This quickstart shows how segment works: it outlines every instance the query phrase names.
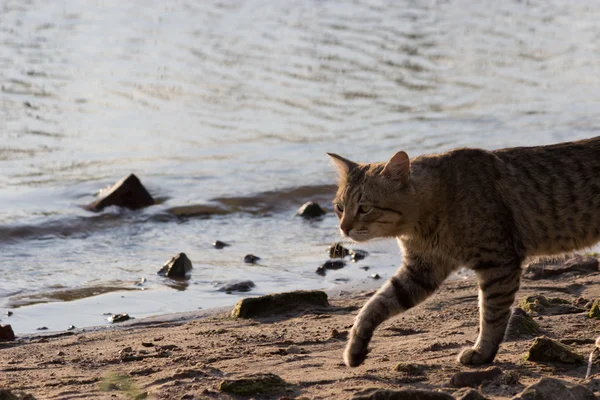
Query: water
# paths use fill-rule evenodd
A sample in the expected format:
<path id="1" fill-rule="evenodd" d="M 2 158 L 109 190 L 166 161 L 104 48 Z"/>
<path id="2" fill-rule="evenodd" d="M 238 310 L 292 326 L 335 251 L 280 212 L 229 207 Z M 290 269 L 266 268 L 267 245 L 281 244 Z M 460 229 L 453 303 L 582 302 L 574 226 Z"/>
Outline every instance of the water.
<path id="1" fill-rule="evenodd" d="M 400 259 L 394 242 L 381 242 L 364 247 L 373 253 L 368 259 L 321 277 L 313 272 L 326 258 L 327 245 L 338 238 L 333 213 L 312 224 L 290 217 L 304 200 L 315 199 L 329 207 L 335 175 L 325 152 L 332 151 L 358 161 L 383 161 L 402 148 L 412 155 L 466 146 L 489 148 L 542 144 L 599 135 L 600 11 L 593 1 L 498 2 L 442 1 L 307 0 L 302 2 L 257 0 L 205 1 L 82 1 L 0 0 L 0 269 L 0 309 L 13 309 L 14 316 L 1 319 L 22 334 L 43 325 L 55 330 L 106 323 L 104 312 L 127 312 L 136 317 L 233 304 L 241 295 L 218 292 L 212 282 L 250 278 L 258 285 L 250 294 L 305 288 L 335 288 L 344 280 L 358 282 L 374 272 L 389 277 Z M 80 208 L 93 200 L 97 191 L 133 171 L 162 203 L 138 212 L 109 209 L 96 216 Z M 183 251 L 191 258 L 195 268 L 187 287 L 174 287 L 154 273 L 173 255 Z M 228 210 L 224 215 L 200 218 L 169 216 L 168 209 L 194 205 L 215 206 Z M 263 257 L 259 265 L 246 265 L 240 260 L 249 252 Z M 210 246 L 216 238 L 233 244 L 220 252 Z M 132 283 L 146 277 L 142 290 Z"/>

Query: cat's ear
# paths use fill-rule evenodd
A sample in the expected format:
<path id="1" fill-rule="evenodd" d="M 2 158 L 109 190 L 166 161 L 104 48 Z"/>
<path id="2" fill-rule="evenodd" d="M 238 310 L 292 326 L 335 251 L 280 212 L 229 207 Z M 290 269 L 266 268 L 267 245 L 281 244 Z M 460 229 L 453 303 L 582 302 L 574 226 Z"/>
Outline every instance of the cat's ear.
<path id="1" fill-rule="evenodd" d="M 336 154 L 330 153 L 326 153 L 330 156 L 337 166 L 341 176 L 344 176 L 348 174 L 351 170 L 357 166 L 357 164 L 340 156 Z"/>
<path id="2" fill-rule="evenodd" d="M 406 152 L 400 151 L 395 154 L 388 162 L 385 166 L 380 175 L 392 177 L 400 180 L 403 185 L 407 184 L 409 179 L 410 173 L 410 161 L 408 156 Z"/>

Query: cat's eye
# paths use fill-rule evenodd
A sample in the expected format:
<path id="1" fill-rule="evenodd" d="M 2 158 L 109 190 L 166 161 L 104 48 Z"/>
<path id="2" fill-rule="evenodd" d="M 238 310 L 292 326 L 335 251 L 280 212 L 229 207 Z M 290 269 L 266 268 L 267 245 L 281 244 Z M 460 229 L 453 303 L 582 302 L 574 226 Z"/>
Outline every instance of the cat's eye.
<path id="1" fill-rule="evenodd" d="M 340 213 L 343 213 L 344 211 L 344 210 L 343 206 L 339 203 L 338 202 L 335 206 L 336 210 Z"/>
<path id="2" fill-rule="evenodd" d="M 368 205 L 363 205 L 359 206 L 359 212 L 365 214 L 371 211 L 372 210 L 372 206 Z"/>

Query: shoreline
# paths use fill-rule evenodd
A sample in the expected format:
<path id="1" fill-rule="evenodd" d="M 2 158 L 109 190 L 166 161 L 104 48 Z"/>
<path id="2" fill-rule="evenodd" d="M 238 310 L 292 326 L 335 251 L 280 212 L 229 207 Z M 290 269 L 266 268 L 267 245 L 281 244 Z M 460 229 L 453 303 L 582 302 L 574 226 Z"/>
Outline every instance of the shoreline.
<path id="1" fill-rule="evenodd" d="M 250 396 L 254 398 L 304 398 L 313 399 L 348 398 L 368 388 L 399 389 L 411 388 L 442 391 L 459 398 L 466 389 L 451 386 L 450 381 L 457 372 L 478 371 L 488 367 L 471 368 L 460 365 L 455 360 L 460 348 L 472 344 L 477 334 L 478 316 L 476 283 L 473 278 L 445 282 L 439 291 L 426 302 L 386 322 L 375 332 L 369 356 L 363 365 L 353 369 L 343 366 L 341 359 L 347 333 L 357 312 L 374 291 L 362 289 L 330 291 L 329 307 L 325 309 L 308 309 L 257 319 L 233 319 L 228 316 L 231 307 L 178 314 L 128 322 L 118 327 L 56 335 L 42 334 L 20 338 L 16 343 L 0 343 L 0 368 L 3 372 L 2 387 L 33 394 L 37 398 L 131 398 L 130 393 L 158 399 L 249 398 L 221 392 L 222 382 L 251 374 L 272 373 L 287 383 L 272 392 Z M 544 377 L 554 377 L 573 384 L 586 384 L 593 392 L 600 389 L 599 380 L 584 381 L 586 364 L 539 363 L 523 360 L 535 336 L 504 342 L 493 365 L 501 369 L 502 376 L 474 385 L 488 399 L 509 399 Z M 531 313 L 545 336 L 571 344 L 576 352 L 586 357 L 595 346 L 594 340 L 598 334 L 598 320 L 588 318 L 586 309 L 579 312 L 553 314 Z M 573 305 L 600 297 L 600 272 L 561 275 L 555 278 L 536 280 L 524 279 L 516 301 L 528 296 L 541 294 L 550 298 L 560 298 Z M 123 391 L 126 386 L 132 388 L 133 392 Z M 201 319 L 183 319 L 194 315 Z M 600 372 L 595 365 L 592 373 Z"/>

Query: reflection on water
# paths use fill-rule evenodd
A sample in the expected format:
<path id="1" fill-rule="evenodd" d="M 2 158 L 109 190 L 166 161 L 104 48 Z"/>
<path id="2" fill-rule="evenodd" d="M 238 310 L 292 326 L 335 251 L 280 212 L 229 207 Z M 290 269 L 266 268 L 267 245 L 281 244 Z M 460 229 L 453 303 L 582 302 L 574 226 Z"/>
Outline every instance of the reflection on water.
<path id="1" fill-rule="evenodd" d="M 77 1 L 7 0 L 0 4 L 0 270 L 5 278 L 0 284 L 0 306 L 10 304 L 15 294 L 50 293 L 52 285 L 61 284 L 68 290 L 148 278 L 148 289 L 138 304 L 146 313 L 167 311 L 165 302 L 152 303 L 165 284 L 154 277 L 156 269 L 172 255 L 185 251 L 194 263 L 194 276 L 174 304 L 184 309 L 206 308 L 225 299 L 209 285 L 213 280 L 252 279 L 257 285 L 252 293 L 335 285 L 335 279 L 360 279 L 362 270 L 348 267 L 322 279 L 313 270 L 324 261 L 326 245 L 338 238 L 335 218 L 331 213 L 314 225 L 290 217 L 306 199 L 328 203 L 336 177 L 324 152 L 335 152 L 358 161 L 383 161 L 402 148 L 412 156 L 462 146 L 493 148 L 547 143 L 599 135 L 600 11 L 592 0 L 531 2 L 411 1 L 360 0 L 284 2 L 257 0 L 160 2 L 152 0 L 85 2 Z M 81 209 L 100 189 L 133 172 L 162 203 L 138 212 L 111 209 L 93 216 Z M 370 249 L 374 257 L 363 261 L 383 276 L 392 272 L 399 258 L 394 243 L 374 243 Z M 260 254 L 266 267 L 243 265 L 242 260 L 246 253 Z M 219 238 L 233 245 L 219 252 L 209 245 Z M 114 299 L 109 292 L 96 299 Z"/>

